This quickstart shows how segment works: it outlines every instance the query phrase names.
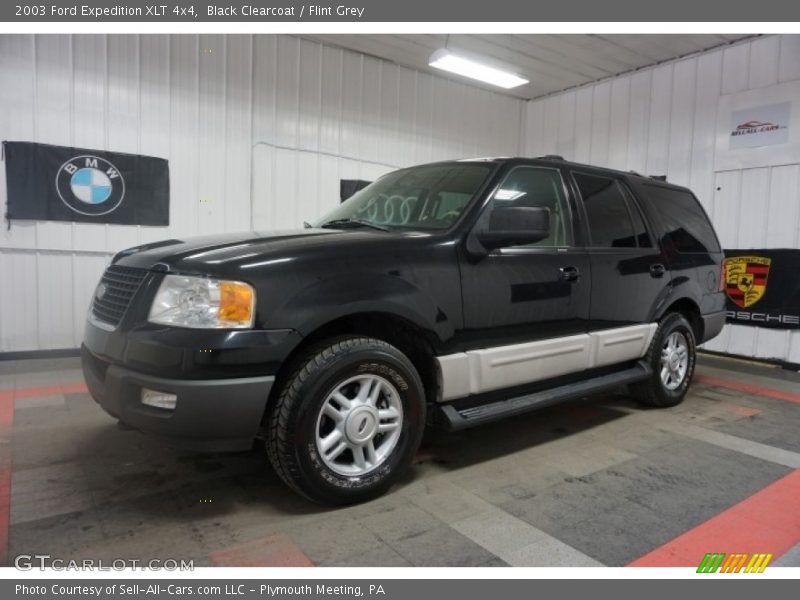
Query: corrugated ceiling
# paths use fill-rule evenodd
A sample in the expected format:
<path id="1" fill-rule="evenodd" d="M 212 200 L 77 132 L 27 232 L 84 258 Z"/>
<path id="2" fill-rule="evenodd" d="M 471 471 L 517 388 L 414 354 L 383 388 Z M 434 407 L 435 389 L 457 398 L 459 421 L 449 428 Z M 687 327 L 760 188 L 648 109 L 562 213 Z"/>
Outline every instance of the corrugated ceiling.
<path id="1" fill-rule="evenodd" d="M 432 52 L 444 46 L 471 56 L 488 58 L 495 65 L 508 68 L 530 80 L 530 84 L 506 91 L 452 75 L 448 76 L 526 99 L 536 98 L 570 88 L 731 43 L 750 36 L 727 34 L 622 34 L 618 35 L 578 34 L 545 35 L 537 34 L 514 35 L 508 34 L 476 35 L 349 35 L 306 35 L 302 37 L 341 47 L 377 57 L 420 70 L 444 74 L 429 67 L 427 63 Z"/>

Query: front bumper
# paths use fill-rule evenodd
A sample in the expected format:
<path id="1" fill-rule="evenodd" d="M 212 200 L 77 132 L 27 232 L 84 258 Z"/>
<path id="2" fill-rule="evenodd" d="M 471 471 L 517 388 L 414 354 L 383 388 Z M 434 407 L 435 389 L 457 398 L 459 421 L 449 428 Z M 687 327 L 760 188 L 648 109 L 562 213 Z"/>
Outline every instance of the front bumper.
<path id="1" fill-rule="evenodd" d="M 225 379 L 186 379 L 164 378 L 134 371 L 106 361 L 96 356 L 84 345 L 81 353 L 83 373 L 90 393 L 105 411 L 124 423 L 144 432 L 166 437 L 181 447 L 192 450 L 210 452 L 236 451 L 250 449 L 258 432 L 275 376 L 244 377 Z M 159 409 L 141 403 L 142 387 L 177 395 L 177 404 L 174 410 Z"/>

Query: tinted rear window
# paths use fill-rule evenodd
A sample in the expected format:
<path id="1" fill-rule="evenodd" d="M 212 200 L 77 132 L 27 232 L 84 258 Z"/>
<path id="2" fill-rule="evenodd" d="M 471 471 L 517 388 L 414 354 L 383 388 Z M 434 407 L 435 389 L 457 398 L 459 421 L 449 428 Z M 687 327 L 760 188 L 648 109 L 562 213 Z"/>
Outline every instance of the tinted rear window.
<path id="1" fill-rule="evenodd" d="M 678 252 L 687 253 L 719 252 L 720 248 L 714 231 L 700 204 L 693 195 L 685 191 L 658 186 L 644 185 L 644 190 L 651 204 L 657 212 L 668 238 Z"/>
<path id="2" fill-rule="evenodd" d="M 637 238 L 628 208 L 621 188 L 616 180 L 604 177 L 582 173 L 573 173 L 573 177 L 579 188 L 588 218 L 591 232 L 592 246 L 615 248 L 637 246 Z"/>

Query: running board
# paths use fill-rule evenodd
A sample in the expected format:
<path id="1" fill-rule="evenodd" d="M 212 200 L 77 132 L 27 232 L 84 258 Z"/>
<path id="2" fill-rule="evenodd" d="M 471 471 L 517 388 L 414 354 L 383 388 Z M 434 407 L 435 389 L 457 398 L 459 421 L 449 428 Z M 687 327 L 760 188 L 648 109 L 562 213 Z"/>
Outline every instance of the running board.
<path id="1" fill-rule="evenodd" d="M 459 410 L 451 404 L 440 405 L 440 410 L 444 418 L 447 429 L 454 431 L 485 424 L 491 422 L 587 395 L 612 389 L 620 386 L 645 380 L 652 374 L 651 366 L 640 360 L 633 366 L 624 370 L 525 395 Z"/>

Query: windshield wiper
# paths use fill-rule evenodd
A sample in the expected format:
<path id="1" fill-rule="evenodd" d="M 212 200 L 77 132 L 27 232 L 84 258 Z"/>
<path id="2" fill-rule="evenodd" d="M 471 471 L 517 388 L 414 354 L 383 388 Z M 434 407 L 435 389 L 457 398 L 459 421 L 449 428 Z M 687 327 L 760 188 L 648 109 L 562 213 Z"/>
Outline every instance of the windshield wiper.
<path id="1" fill-rule="evenodd" d="M 344 218 L 342 219 L 336 219 L 320 225 L 321 228 L 332 228 L 352 226 L 361 226 L 383 231 L 390 231 L 390 227 L 383 226 L 364 219 L 354 218 Z"/>

